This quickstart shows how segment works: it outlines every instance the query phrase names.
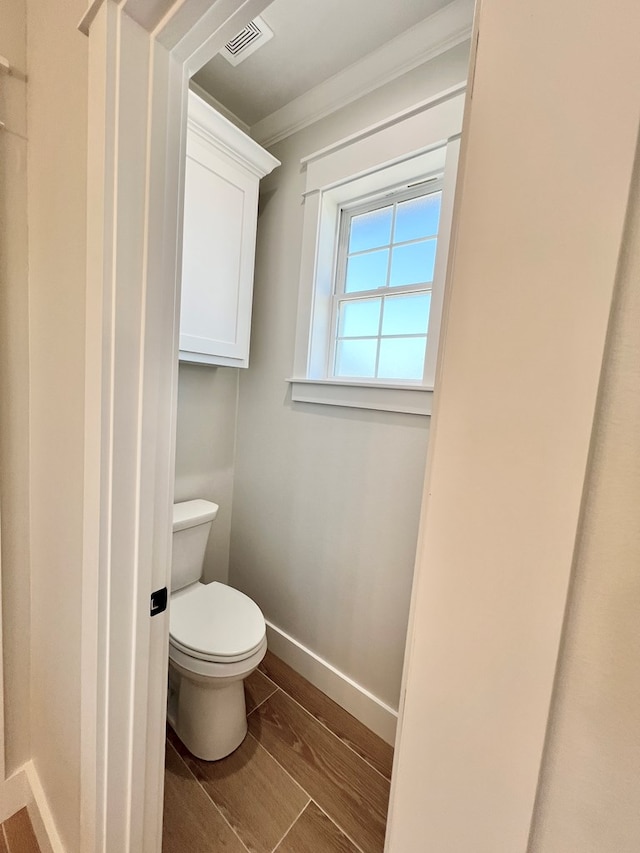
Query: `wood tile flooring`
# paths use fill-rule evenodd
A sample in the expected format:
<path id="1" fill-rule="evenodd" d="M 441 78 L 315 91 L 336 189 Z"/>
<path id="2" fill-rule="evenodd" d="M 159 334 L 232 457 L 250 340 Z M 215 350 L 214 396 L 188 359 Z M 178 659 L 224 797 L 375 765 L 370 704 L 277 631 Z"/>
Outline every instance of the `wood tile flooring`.
<path id="1" fill-rule="evenodd" d="M 168 736 L 165 781 L 163 853 L 365 853 L 379 853 L 383 850 L 392 760 L 392 748 L 268 651 L 260 668 L 245 682 L 249 732 L 241 747 L 230 756 L 218 762 L 206 762 L 192 756 L 170 729 Z"/>
<path id="2" fill-rule="evenodd" d="M 35 835 L 27 809 L 23 808 L 1 824 L 0 835 L 0 853 L 40 853 L 40 849 Z"/>

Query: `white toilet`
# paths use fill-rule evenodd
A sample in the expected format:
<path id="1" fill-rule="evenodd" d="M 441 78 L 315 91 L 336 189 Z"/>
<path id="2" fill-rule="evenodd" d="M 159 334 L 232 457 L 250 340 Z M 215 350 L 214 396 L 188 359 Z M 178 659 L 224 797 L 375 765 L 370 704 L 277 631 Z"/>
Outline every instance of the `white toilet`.
<path id="1" fill-rule="evenodd" d="M 203 584 L 200 580 L 209 531 L 218 511 L 218 505 L 204 500 L 194 500 L 175 504 L 173 514 L 173 553 L 171 579 L 168 720 L 173 729 L 191 753 L 205 760 L 218 760 L 229 754 L 241 744 L 247 732 L 247 723 L 243 681 L 261 663 L 267 648 L 265 621 L 259 607 L 246 595 L 222 583 Z"/>

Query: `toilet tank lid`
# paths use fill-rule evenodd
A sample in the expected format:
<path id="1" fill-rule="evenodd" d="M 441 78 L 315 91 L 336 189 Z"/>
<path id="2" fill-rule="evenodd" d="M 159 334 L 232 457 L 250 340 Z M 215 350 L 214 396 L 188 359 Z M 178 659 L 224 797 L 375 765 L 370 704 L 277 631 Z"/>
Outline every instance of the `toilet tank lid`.
<path id="1" fill-rule="evenodd" d="M 213 521 L 217 514 L 219 508 L 217 504 L 203 499 L 197 499 L 173 504 L 173 532 Z"/>

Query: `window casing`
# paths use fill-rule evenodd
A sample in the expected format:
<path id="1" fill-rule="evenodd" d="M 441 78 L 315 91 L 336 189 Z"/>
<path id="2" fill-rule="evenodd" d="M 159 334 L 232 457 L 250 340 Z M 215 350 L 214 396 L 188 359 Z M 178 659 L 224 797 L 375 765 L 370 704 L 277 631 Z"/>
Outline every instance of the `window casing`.
<path id="1" fill-rule="evenodd" d="M 429 415 L 431 410 L 453 206 L 465 91 L 459 88 L 448 94 L 435 98 L 304 159 L 301 164 L 306 172 L 298 311 L 291 395 L 292 401 Z M 396 198 L 400 203 L 425 190 L 441 192 L 440 213 L 432 283 L 422 279 L 394 285 L 418 297 L 429 295 L 430 303 L 422 377 L 415 369 L 402 376 L 386 376 L 399 371 L 379 370 L 370 370 L 367 376 L 341 364 L 338 351 L 341 339 L 347 338 L 340 312 L 347 300 L 350 285 L 341 281 L 340 265 L 348 267 L 350 251 L 344 255 L 345 224 L 364 211 L 363 205 L 382 206 L 397 193 L 408 193 Z M 384 282 L 377 281 L 366 296 L 391 298 L 389 270 Z M 365 290 L 352 298 L 363 301 Z M 411 334 L 424 338 L 424 325 L 420 331 Z M 369 338 L 393 338 L 383 333 Z"/>

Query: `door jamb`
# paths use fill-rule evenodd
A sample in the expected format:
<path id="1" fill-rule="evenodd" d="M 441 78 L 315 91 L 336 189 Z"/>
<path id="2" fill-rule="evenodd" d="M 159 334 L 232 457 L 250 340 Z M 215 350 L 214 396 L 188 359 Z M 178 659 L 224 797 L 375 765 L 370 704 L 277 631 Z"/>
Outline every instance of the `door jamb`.
<path id="1" fill-rule="evenodd" d="M 160 851 L 161 836 L 168 630 L 167 613 L 150 619 L 149 600 L 152 590 L 169 585 L 178 362 L 177 300 L 180 263 L 187 82 L 190 74 L 216 53 L 225 42 L 268 5 L 268 0 L 218 0 L 204 7 L 200 0 L 160 1 L 160 14 L 143 21 L 139 14 L 146 6 L 136 0 L 93 2 L 79 27 L 89 36 L 89 88 L 84 533 L 82 612 L 81 736 L 81 849 L 89 853 L 113 850 L 134 853 Z"/>

